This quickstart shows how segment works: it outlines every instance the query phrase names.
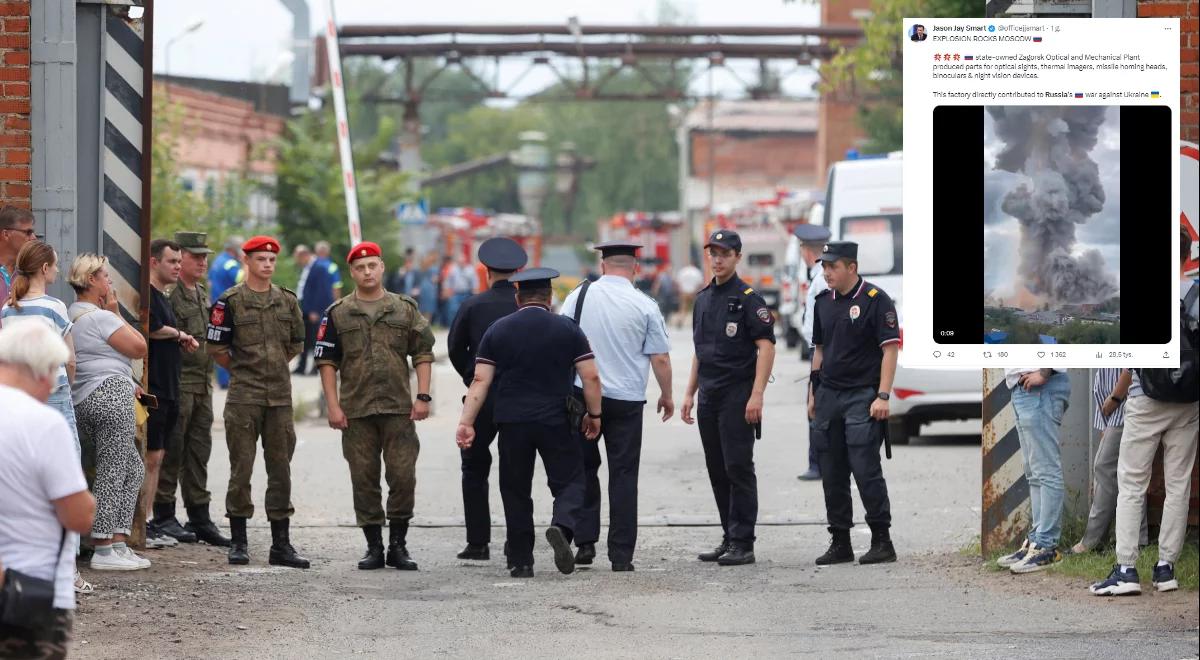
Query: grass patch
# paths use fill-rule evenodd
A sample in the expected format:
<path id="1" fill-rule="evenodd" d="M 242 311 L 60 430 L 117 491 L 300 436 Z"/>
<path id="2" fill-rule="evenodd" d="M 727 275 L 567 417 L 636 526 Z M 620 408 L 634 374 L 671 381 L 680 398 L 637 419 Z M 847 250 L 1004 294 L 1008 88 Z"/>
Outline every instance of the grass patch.
<path id="1" fill-rule="evenodd" d="M 1091 552 L 1066 556 L 1062 562 L 1049 570 L 1064 575 L 1098 581 L 1107 576 L 1116 562 L 1115 549 L 1111 547 L 1102 552 Z M 1179 557 L 1175 564 L 1175 574 L 1181 588 L 1196 591 L 1200 586 L 1200 546 L 1194 540 L 1186 542 Z M 1143 583 L 1149 583 L 1153 573 L 1153 569 L 1158 560 L 1158 545 L 1154 544 L 1141 551 L 1136 568 Z"/>

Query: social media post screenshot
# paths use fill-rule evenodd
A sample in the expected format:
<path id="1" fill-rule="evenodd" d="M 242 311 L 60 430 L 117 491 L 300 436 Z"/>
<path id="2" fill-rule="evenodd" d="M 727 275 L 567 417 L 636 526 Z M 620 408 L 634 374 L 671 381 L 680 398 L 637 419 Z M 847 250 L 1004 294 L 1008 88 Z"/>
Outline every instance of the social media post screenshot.
<path id="1" fill-rule="evenodd" d="M 905 366 L 960 368 L 1007 367 L 1178 366 L 1179 232 L 1179 44 L 1178 19 L 907 19 L 904 46 L 904 131 L 903 204 L 908 227 L 904 234 Z"/>

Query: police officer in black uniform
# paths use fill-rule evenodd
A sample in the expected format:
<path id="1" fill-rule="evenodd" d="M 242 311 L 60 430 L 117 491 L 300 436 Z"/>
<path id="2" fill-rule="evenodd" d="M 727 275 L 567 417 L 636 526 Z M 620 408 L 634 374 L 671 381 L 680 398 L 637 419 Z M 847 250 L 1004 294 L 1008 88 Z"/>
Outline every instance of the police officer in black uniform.
<path id="1" fill-rule="evenodd" d="M 570 545 L 583 504 L 585 485 L 582 451 L 570 431 L 568 400 L 572 395 L 574 377 L 577 372 L 582 381 L 586 413 L 579 422 L 587 437 L 594 441 L 600 433 L 601 393 L 599 373 L 587 338 L 573 320 L 550 312 L 552 296 L 551 279 L 559 275 L 554 269 L 536 268 L 516 274 L 509 280 L 520 285 L 517 294 L 518 311 L 495 322 L 484 335 L 476 352 L 475 371 L 456 433 L 459 447 L 468 449 L 475 440 L 475 420 L 495 381 L 493 419 L 499 430 L 500 483 L 507 528 L 507 552 L 513 578 L 533 577 L 534 526 L 531 493 L 535 458 L 540 454 L 554 502 L 552 522 L 545 535 L 553 549 L 557 568 L 564 574 L 573 572 L 575 564 Z"/>
<path id="2" fill-rule="evenodd" d="M 857 244 L 852 242 L 828 242 L 820 258 L 829 289 L 817 295 L 813 335 L 814 350 L 809 394 L 810 442 L 817 448 L 832 542 L 827 552 L 816 560 L 818 566 L 855 561 L 850 539 L 853 509 L 849 481 L 852 473 L 866 512 L 866 520 L 872 532 L 871 549 L 859 559 L 860 565 L 895 561 L 896 555 L 890 536 L 890 505 L 879 454 L 889 410 L 889 400 L 898 357 L 900 338 L 895 306 L 887 293 L 858 276 Z"/>
<path id="3" fill-rule="evenodd" d="M 516 288 L 508 279 L 527 263 L 527 254 L 514 240 L 504 237 L 495 237 L 482 242 L 477 256 L 487 268 L 489 289 L 464 301 L 450 327 L 448 338 L 450 360 L 466 386 L 470 386 L 474 377 L 476 352 L 485 333 L 495 322 L 517 310 Z M 475 442 L 461 451 L 461 479 L 467 546 L 456 558 L 465 560 L 488 560 L 491 525 L 488 482 L 492 459 L 490 447 L 497 433 L 493 420 L 493 395 L 488 395 L 474 421 Z"/>
<path id="4" fill-rule="evenodd" d="M 688 424 L 693 424 L 692 410 L 699 390 L 696 413 L 708 471 L 724 533 L 722 543 L 713 551 L 700 554 L 699 560 L 727 566 L 755 563 L 753 548 L 758 505 L 756 476 L 753 460 L 754 441 L 760 434 L 764 392 L 774 362 L 774 319 L 763 298 L 735 274 L 741 258 L 741 239 L 735 231 L 716 230 L 705 245 L 714 278 L 696 297 L 693 315 L 693 335 L 695 354 L 680 417 Z"/>

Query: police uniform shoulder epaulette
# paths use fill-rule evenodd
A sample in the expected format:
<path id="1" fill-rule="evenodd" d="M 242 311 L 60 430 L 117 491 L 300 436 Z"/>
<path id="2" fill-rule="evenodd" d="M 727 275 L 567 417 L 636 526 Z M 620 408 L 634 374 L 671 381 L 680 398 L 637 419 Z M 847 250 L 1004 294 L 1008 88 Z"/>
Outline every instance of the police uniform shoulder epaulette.
<path id="1" fill-rule="evenodd" d="M 295 292 L 288 288 L 281 285 L 275 285 L 282 291 L 288 294 L 292 297 L 298 300 L 298 296 Z"/>
<path id="2" fill-rule="evenodd" d="M 348 296 L 343 296 L 342 298 L 338 298 L 332 303 L 324 310 L 324 314 L 327 315 L 331 313 L 334 309 L 345 301 Z"/>
<path id="3" fill-rule="evenodd" d="M 823 290 L 816 294 L 815 298 L 818 299 L 824 296 L 830 295 L 833 290 L 834 289 L 828 288 Z"/>
<path id="4" fill-rule="evenodd" d="M 414 308 L 419 308 L 418 301 L 411 297 L 405 294 L 391 294 L 393 295 L 402 301 L 410 305 Z"/>
<path id="5" fill-rule="evenodd" d="M 238 283 L 226 289 L 217 299 L 222 301 L 231 298 L 239 293 L 243 287 L 243 283 Z"/>
<path id="6" fill-rule="evenodd" d="M 754 293 L 754 289 L 751 287 L 746 287 L 743 292 L 743 295 L 749 295 Z"/>

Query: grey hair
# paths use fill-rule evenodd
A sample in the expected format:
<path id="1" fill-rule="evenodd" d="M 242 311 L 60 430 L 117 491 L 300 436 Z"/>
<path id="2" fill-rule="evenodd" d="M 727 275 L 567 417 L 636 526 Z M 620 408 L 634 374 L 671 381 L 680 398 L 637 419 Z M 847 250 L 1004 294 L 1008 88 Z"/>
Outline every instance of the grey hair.
<path id="1" fill-rule="evenodd" d="M 44 324 L 39 322 L 9 323 L 9 325 L 0 330 L 0 364 L 24 368 L 38 378 L 52 378 L 69 358 L 69 351 L 65 342 Z"/>
<path id="2" fill-rule="evenodd" d="M 227 238 L 224 243 L 224 249 L 228 251 L 236 250 L 240 250 L 241 246 L 245 241 L 241 236 L 234 235 Z"/>

